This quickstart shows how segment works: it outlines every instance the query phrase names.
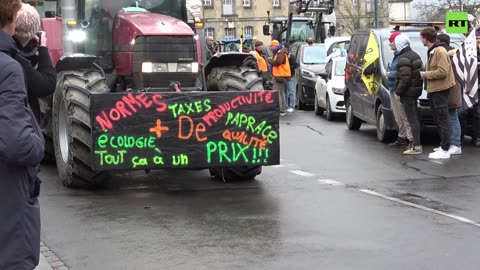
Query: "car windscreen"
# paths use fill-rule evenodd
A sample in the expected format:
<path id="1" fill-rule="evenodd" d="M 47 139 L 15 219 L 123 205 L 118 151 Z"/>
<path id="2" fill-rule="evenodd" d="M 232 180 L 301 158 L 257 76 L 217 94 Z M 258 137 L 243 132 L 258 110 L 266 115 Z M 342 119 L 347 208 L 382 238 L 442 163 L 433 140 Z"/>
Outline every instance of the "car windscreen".
<path id="1" fill-rule="evenodd" d="M 336 63 L 334 72 L 334 76 L 344 76 L 345 74 L 346 60 L 344 59 L 340 60 L 337 60 Z"/>
<path id="2" fill-rule="evenodd" d="M 410 46 L 412 50 L 418 53 L 422 60 L 425 66 L 427 59 L 427 47 L 423 45 L 420 36 L 419 32 L 405 32 L 401 34 L 408 34 L 410 41 Z M 388 36 L 382 36 L 382 46 L 383 62 L 385 66 L 389 65 L 392 61 L 394 55 L 389 45 Z M 453 36 L 452 34 L 451 38 L 450 45 L 455 48 L 460 46 L 463 42 L 463 38 L 457 35 Z"/>
<path id="3" fill-rule="evenodd" d="M 303 57 L 302 62 L 305 64 L 321 64 L 326 63 L 327 53 L 326 55 L 326 50 L 325 46 L 306 46 L 305 48 L 304 46 Z"/>

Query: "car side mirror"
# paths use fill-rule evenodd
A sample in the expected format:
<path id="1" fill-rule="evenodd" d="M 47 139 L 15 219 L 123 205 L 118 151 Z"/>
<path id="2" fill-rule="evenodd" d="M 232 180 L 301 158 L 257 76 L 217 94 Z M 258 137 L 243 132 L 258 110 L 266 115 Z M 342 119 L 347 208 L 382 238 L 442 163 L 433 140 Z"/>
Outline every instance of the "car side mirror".
<path id="1" fill-rule="evenodd" d="M 263 25 L 263 34 L 268 36 L 269 34 L 270 36 L 270 29 L 269 25 L 265 24 L 267 25 Z"/>
<path id="2" fill-rule="evenodd" d="M 55 18 L 56 16 L 56 15 L 55 11 L 45 11 L 45 17 L 48 18 Z"/>
<path id="3" fill-rule="evenodd" d="M 319 71 L 319 75 L 325 80 L 327 80 L 328 75 L 325 71 L 321 71 L 320 73 Z"/>

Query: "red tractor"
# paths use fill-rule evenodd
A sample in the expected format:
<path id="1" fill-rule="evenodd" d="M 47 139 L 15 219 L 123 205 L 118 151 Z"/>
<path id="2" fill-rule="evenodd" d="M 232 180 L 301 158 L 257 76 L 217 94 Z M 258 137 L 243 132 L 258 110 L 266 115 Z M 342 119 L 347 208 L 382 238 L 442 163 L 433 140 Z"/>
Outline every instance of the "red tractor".
<path id="1" fill-rule="evenodd" d="M 138 130 L 148 129 L 152 121 L 159 117 L 146 111 L 133 122 L 115 130 L 104 128 L 96 130 L 104 120 L 93 112 L 109 105 L 100 101 L 109 100 L 113 106 L 109 113 L 109 121 L 116 120 L 116 115 L 131 116 L 132 112 L 141 111 L 141 100 L 147 109 L 147 97 L 168 102 L 179 100 L 190 100 L 188 108 L 197 108 L 198 117 L 189 112 L 177 111 L 170 122 L 178 121 L 178 138 L 187 139 L 188 131 L 180 131 L 188 122 L 200 118 L 209 108 L 204 106 L 202 113 L 195 99 L 228 94 L 233 97 L 241 91 L 263 92 L 262 82 L 255 70 L 244 64 L 250 54 L 234 53 L 214 56 L 206 65 L 201 48 L 205 48 L 200 30 L 198 36 L 195 28 L 188 24 L 186 0 L 45 0 L 37 9 L 46 15 L 42 20 L 43 30 L 47 32 L 49 52 L 58 74 L 56 92 L 49 98 L 42 100 L 42 117 L 41 122 L 46 141 L 46 158 L 50 157 L 55 160 L 60 178 L 66 187 L 89 187 L 103 184 L 109 177 L 111 170 L 124 169 L 137 169 L 178 168 L 179 160 L 174 158 L 171 167 L 157 156 L 154 164 L 147 161 L 150 154 L 145 154 L 147 144 L 138 143 L 143 139 L 150 145 L 152 139 L 152 148 L 159 153 L 194 151 L 188 148 L 201 149 L 204 154 L 208 149 L 208 162 L 199 162 L 207 159 L 205 155 L 192 155 L 189 162 L 181 155 L 184 168 L 191 169 L 208 168 L 213 176 L 219 179 L 251 179 L 261 173 L 262 165 L 279 164 L 278 144 L 272 144 L 269 155 L 265 147 L 266 141 L 278 143 L 278 116 L 273 118 L 276 123 L 268 130 L 262 126 L 248 131 L 259 134 L 265 141 L 260 150 L 260 143 L 253 144 L 250 137 L 251 149 L 236 150 L 249 143 L 247 137 L 239 140 L 220 132 L 232 144 L 233 158 L 227 159 L 227 149 L 216 141 L 205 148 L 195 146 L 195 142 L 172 140 L 160 150 L 159 142 L 161 134 L 157 133 L 157 137 L 135 136 Z M 135 140 L 135 144 L 120 151 L 115 147 L 115 153 L 121 153 L 121 159 L 132 160 L 133 166 L 119 164 L 120 156 L 104 154 L 105 143 L 101 140 L 117 131 L 121 132 L 107 139 L 107 145 L 119 147 L 120 138 Z M 209 128 L 208 124 L 217 124 L 217 118 L 208 119 L 206 114 L 202 123 L 196 123 L 195 133 L 199 141 L 203 141 L 201 133 Z M 214 151 L 219 151 L 220 164 L 210 161 Z M 218 104 L 218 111 L 230 117 L 233 113 Z M 214 117 L 219 116 L 210 103 L 208 115 Z M 243 113 L 235 124 L 236 129 L 242 126 Z M 174 105 L 164 105 L 162 113 L 168 112 Z M 255 151 L 254 158 L 247 158 L 247 151 Z M 260 153 L 271 158 L 260 162 Z M 130 137 L 118 135 L 122 132 L 132 133 Z M 127 158 L 125 153 L 131 149 L 132 155 Z M 252 111 L 261 113 L 261 106 Z M 129 104 L 131 111 L 124 109 Z M 147 156 L 142 162 L 142 153 Z M 93 100 L 101 100 L 94 105 Z M 229 91 L 222 94 L 217 91 Z M 276 129 L 277 135 L 271 135 Z"/>

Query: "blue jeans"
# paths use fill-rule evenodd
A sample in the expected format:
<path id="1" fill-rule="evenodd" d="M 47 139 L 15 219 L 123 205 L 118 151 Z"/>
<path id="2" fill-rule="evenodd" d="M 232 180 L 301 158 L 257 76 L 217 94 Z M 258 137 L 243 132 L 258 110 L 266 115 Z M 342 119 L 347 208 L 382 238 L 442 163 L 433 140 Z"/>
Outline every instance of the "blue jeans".
<path id="1" fill-rule="evenodd" d="M 458 115 L 458 109 L 449 109 L 448 112 L 449 112 L 450 126 L 451 130 L 450 139 L 450 144 L 453 145 L 460 147 L 461 145 L 461 128 L 460 121 Z"/>
<path id="2" fill-rule="evenodd" d="M 294 86 L 294 79 L 292 78 L 288 79 L 285 79 L 284 84 L 285 84 L 284 88 L 287 105 L 288 108 L 295 108 L 296 104 L 296 98 Z"/>

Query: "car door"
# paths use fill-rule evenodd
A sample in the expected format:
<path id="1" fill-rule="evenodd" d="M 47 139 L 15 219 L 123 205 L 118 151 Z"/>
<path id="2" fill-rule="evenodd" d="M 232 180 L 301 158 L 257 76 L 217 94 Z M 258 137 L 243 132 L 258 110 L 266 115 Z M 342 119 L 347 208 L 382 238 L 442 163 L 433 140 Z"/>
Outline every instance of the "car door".
<path id="1" fill-rule="evenodd" d="M 366 87 L 363 87 L 364 91 L 362 96 L 364 105 L 363 106 L 365 118 L 366 116 L 370 121 L 372 123 L 376 122 L 376 118 L 375 101 L 377 97 L 377 93 L 373 94 L 369 93 Z M 377 37 L 377 36 L 374 35 L 376 40 L 377 40 L 377 44 L 380 44 L 380 42 Z M 376 66 L 379 67 L 379 63 L 377 62 L 380 60 L 377 60 Z M 362 58 L 365 54 L 364 52 Z M 379 69 L 380 68 L 376 69 L 379 70 Z M 365 49 L 366 51 L 366 46 Z"/>
<path id="2" fill-rule="evenodd" d="M 327 86 L 331 78 L 332 72 L 332 65 L 333 61 L 330 61 L 326 64 L 325 69 L 326 77 L 324 78 L 321 76 L 319 76 L 318 80 L 320 80 L 320 86 L 317 93 L 318 97 L 318 101 L 321 108 L 326 108 L 326 102 Z"/>
<path id="3" fill-rule="evenodd" d="M 360 48 L 364 47 L 363 51 L 365 51 L 366 46 L 366 42 L 368 42 L 368 35 L 365 34 L 363 30 L 362 32 L 359 31 L 352 36 L 350 45 L 347 54 L 347 60 L 348 64 L 346 70 L 346 80 L 348 80 L 348 86 L 350 93 L 350 103 L 352 106 L 354 112 L 357 117 L 364 118 L 363 101 L 362 95 L 364 95 L 365 90 L 362 88 L 365 88 L 362 81 L 361 77 L 363 64 L 359 54 L 363 50 Z"/>

